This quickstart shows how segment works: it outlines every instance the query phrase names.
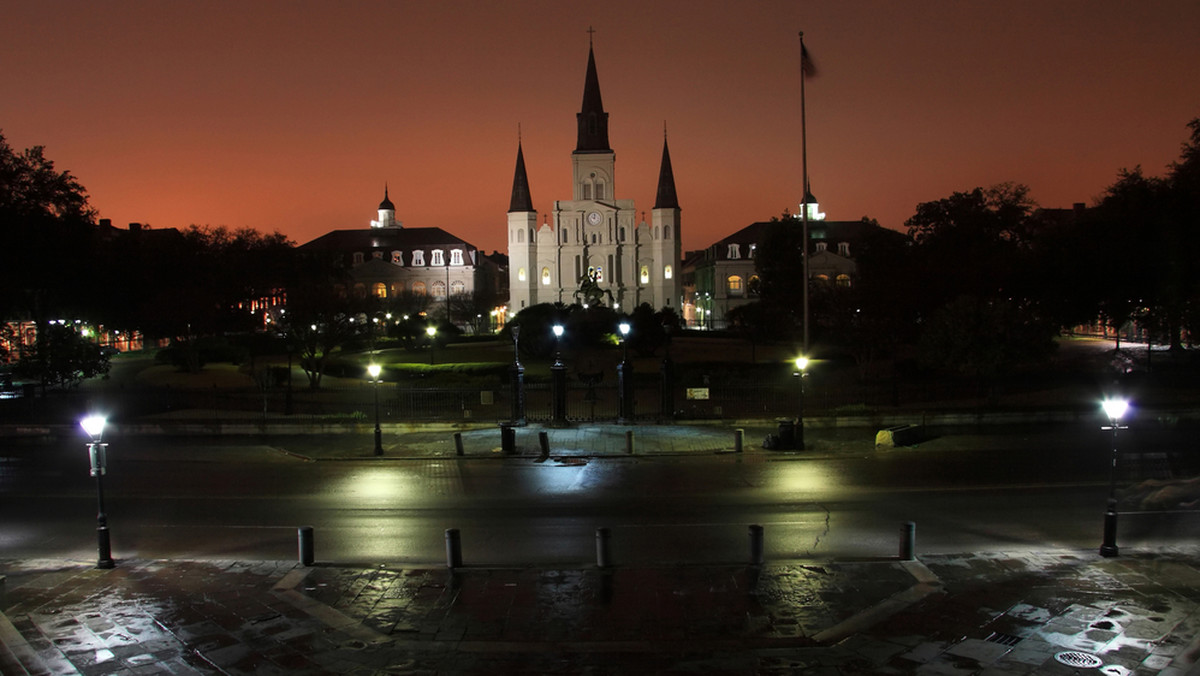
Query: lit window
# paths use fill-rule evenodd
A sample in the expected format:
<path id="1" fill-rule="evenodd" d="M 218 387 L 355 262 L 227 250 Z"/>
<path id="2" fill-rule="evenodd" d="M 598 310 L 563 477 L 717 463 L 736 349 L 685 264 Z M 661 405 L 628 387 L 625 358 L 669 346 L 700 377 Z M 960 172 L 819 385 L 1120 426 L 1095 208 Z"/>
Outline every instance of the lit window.
<path id="1" fill-rule="evenodd" d="M 444 282 L 439 281 L 432 283 L 431 289 L 433 298 L 438 299 L 444 299 L 446 296 L 446 286 Z"/>
<path id="2" fill-rule="evenodd" d="M 596 282 L 603 282 L 603 270 L 602 266 L 590 266 L 588 269 L 588 274 L 591 279 Z"/>
<path id="3" fill-rule="evenodd" d="M 451 252 L 451 265 L 458 266 L 463 265 L 463 253 L 461 249 L 453 249 Z"/>
<path id="4" fill-rule="evenodd" d="M 402 294 L 404 289 L 404 286 L 402 282 L 393 282 L 391 289 L 393 298 Z"/>
<path id="5" fill-rule="evenodd" d="M 672 266 L 669 265 L 664 267 L 664 279 L 672 279 Z"/>
<path id="6" fill-rule="evenodd" d="M 436 249 L 431 252 L 431 266 L 444 266 L 444 256 L 443 251 L 439 249 Z"/>
<path id="7" fill-rule="evenodd" d="M 372 295 L 379 298 L 387 298 L 387 286 L 383 283 L 375 283 L 372 287 Z"/>
<path id="8" fill-rule="evenodd" d="M 543 267 L 541 273 L 541 282 L 543 286 L 550 286 L 551 282 L 551 275 L 549 267 Z"/>
<path id="9" fill-rule="evenodd" d="M 422 296 L 426 295 L 426 286 L 424 282 L 417 281 L 412 283 L 412 294 L 416 296 Z"/>
<path id="10" fill-rule="evenodd" d="M 845 274 L 839 274 L 836 278 L 836 282 L 837 286 L 844 287 L 851 287 L 851 279 L 849 275 Z"/>
<path id="11" fill-rule="evenodd" d="M 518 273 L 517 275 L 518 281 L 522 282 L 526 281 L 527 276 L 526 275 L 526 269 L 522 267 L 518 269 Z"/>
<path id="12" fill-rule="evenodd" d="M 417 250 L 412 253 L 412 266 L 425 266 L 424 250 Z"/>
<path id="13" fill-rule="evenodd" d="M 756 249 L 756 244 L 752 243 L 748 245 L 749 247 L 748 257 L 752 259 L 755 257 Z"/>
<path id="14" fill-rule="evenodd" d="M 463 281 L 459 280 L 454 280 L 456 281 L 451 282 L 450 286 L 451 296 L 460 296 L 465 294 L 465 285 Z"/>
<path id="15" fill-rule="evenodd" d="M 741 296 L 743 293 L 743 279 L 739 276 L 734 275 L 727 278 L 727 289 L 730 296 Z"/>
<path id="16" fill-rule="evenodd" d="M 640 282 L 644 284 L 648 283 L 650 279 L 650 271 L 648 265 L 642 265 L 640 272 Z"/>
<path id="17" fill-rule="evenodd" d="M 401 266 L 403 265 L 402 252 L 400 251 L 393 251 L 391 255 L 391 262 L 396 265 Z"/>
<path id="18" fill-rule="evenodd" d="M 383 256 L 383 252 L 377 250 L 372 252 L 372 258 L 378 260 L 382 260 Z"/>

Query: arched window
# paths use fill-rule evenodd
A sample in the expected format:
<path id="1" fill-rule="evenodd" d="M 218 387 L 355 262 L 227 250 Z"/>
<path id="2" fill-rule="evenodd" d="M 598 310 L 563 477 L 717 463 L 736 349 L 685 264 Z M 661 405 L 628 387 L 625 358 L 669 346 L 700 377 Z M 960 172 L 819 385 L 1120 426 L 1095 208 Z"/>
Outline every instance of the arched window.
<path id="1" fill-rule="evenodd" d="M 426 286 L 424 282 L 417 281 L 412 283 L 411 289 L 413 295 L 418 296 L 422 296 L 426 295 Z"/>
<path id="2" fill-rule="evenodd" d="M 814 276 L 814 280 L 821 283 L 828 283 L 829 279 L 828 275 L 824 274 L 818 274 Z"/>
<path id="3" fill-rule="evenodd" d="M 524 229 L 521 229 L 517 231 L 517 242 L 520 243 L 524 243 Z"/>
<path id="4" fill-rule="evenodd" d="M 642 265 L 640 271 L 640 281 L 643 285 L 649 283 L 650 279 L 650 270 L 648 265 Z"/>
<path id="5" fill-rule="evenodd" d="M 446 295 L 446 286 L 444 282 L 440 281 L 436 281 L 431 286 L 432 298 L 440 300 L 445 299 Z"/>
<path id="6" fill-rule="evenodd" d="M 727 278 L 727 291 L 730 296 L 742 296 L 744 292 L 743 280 L 741 276 L 734 275 Z"/>
<path id="7" fill-rule="evenodd" d="M 372 285 L 372 295 L 378 298 L 387 298 L 387 288 L 386 284 L 380 282 Z"/>
<path id="8" fill-rule="evenodd" d="M 391 291 L 393 298 L 402 294 L 404 290 L 404 286 L 403 282 L 394 282 L 391 287 Z"/>
<path id="9" fill-rule="evenodd" d="M 391 262 L 396 265 L 401 266 L 403 265 L 402 251 L 392 251 L 391 258 Z"/>
<path id="10" fill-rule="evenodd" d="M 353 257 L 353 264 L 356 265 L 362 264 L 364 261 L 364 254 L 361 252 L 354 252 Z"/>
<path id="11" fill-rule="evenodd" d="M 551 273 L 549 267 L 543 267 L 541 273 L 541 282 L 543 286 L 551 286 Z"/>
<path id="12" fill-rule="evenodd" d="M 356 283 L 353 288 L 353 293 L 355 298 L 361 299 L 366 297 L 366 286 L 362 283 Z"/>
<path id="13" fill-rule="evenodd" d="M 527 280 L 526 269 L 522 267 L 518 269 L 518 273 L 517 275 L 518 281 L 523 282 Z"/>
<path id="14" fill-rule="evenodd" d="M 596 195 L 595 199 L 600 200 L 606 199 L 606 194 L 605 185 L 602 181 L 598 181 L 596 185 L 595 190 Z"/>
<path id="15" fill-rule="evenodd" d="M 671 226 L 666 224 L 663 228 L 663 239 L 671 239 Z"/>
<path id="16" fill-rule="evenodd" d="M 842 287 L 851 287 L 851 279 L 849 275 L 845 274 L 839 274 L 836 278 L 836 285 Z"/>
<path id="17" fill-rule="evenodd" d="M 672 279 L 673 273 L 672 266 L 668 265 L 664 267 L 664 279 Z"/>
<path id="18" fill-rule="evenodd" d="M 460 296 L 465 294 L 465 285 L 463 281 L 459 280 L 453 280 L 450 285 L 450 291 L 452 296 Z"/>

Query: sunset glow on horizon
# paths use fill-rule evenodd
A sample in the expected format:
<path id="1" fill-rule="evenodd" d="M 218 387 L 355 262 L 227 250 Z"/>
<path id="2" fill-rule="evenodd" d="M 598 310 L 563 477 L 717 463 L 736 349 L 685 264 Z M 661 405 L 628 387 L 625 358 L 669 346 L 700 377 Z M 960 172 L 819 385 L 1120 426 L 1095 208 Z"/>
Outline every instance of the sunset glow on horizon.
<path id="1" fill-rule="evenodd" d="M 795 211 L 801 196 L 799 30 L 819 70 L 806 84 L 809 172 L 813 191 L 830 220 L 874 219 L 900 230 L 918 203 L 1005 181 L 1027 184 L 1042 207 L 1090 203 L 1127 167 L 1158 175 L 1177 157 L 1191 119 L 1200 117 L 1200 3 L 1181 0 L 1141 3 L 1098 0 L 964 2 L 618 1 L 589 7 L 546 0 L 503 2 L 90 2 L 69 0 L 7 7 L 0 31 L 0 130 L 16 150 L 42 144 L 58 169 L 70 171 L 84 185 L 100 218 L 182 229 L 192 224 L 282 232 L 299 245 L 334 229 L 368 228 L 387 183 L 398 221 L 410 227 L 439 227 L 487 251 L 502 250 L 519 132 L 535 210 L 547 214 L 556 200 L 571 200 L 571 160 L 591 38 L 617 167 L 614 194 L 648 213 L 653 205 L 665 125 L 682 213 L 684 250 L 700 249 L 752 222 Z"/>

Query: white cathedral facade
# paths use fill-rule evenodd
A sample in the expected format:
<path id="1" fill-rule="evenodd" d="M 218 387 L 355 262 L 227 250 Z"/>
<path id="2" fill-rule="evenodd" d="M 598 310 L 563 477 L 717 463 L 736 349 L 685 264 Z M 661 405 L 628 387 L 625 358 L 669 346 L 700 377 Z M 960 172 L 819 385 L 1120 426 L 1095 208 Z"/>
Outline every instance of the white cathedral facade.
<path id="1" fill-rule="evenodd" d="M 539 224 L 538 212 L 533 208 L 522 148 L 519 141 L 508 223 L 510 314 L 539 303 L 575 303 L 575 294 L 586 274 L 611 295 L 613 305 L 625 313 L 646 302 L 656 311 L 668 306 L 680 312 L 681 294 L 680 277 L 681 253 L 680 211 L 665 135 L 656 198 L 650 223 L 638 222 L 633 200 L 618 198 L 614 153 L 608 141 L 608 117 L 602 103 L 593 50 L 590 46 L 582 107 L 577 116 L 578 133 L 576 149 L 572 152 L 573 192 L 570 200 L 556 200 L 548 215 L 551 222 Z"/>

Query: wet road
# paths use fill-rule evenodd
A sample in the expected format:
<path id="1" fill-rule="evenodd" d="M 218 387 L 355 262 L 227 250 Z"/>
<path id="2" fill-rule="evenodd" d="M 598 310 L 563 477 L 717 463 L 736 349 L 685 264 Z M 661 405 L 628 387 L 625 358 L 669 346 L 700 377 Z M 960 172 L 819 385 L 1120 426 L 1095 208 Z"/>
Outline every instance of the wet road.
<path id="1" fill-rule="evenodd" d="M 927 553 L 1055 547 L 1088 548 L 1099 545 L 1109 481 L 1104 453 L 1082 455 L 1071 449 L 1032 448 L 1002 455 L 960 449 L 948 452 L 913 449 L 818 456 L 779 456 L 762 453 L 642 457 L 598 457 L 536 463 L 528 458 L 431 458 L 307 462 L 251 442 L 212 447 L 185 441 L 131 440 L 112 452 L 105 486 L 114 557 L 151 558 L 287 559 L 295 556 L 297 526 L 314 526 L 318 560 L 429 564 L 445 561 L 444 530 L 459 528 L 467 565 L 585 565 L 594 561 L 595 528 L 611 528 L 613 557 L 618 563 L 731 562 L 746 560 L 748 524 L 764 525 L 768 558 L 870 558 L 896 555 L 900 523 L 916 521 L 918 550 Z M 0 468 L 0 558 L 94 557 L 95 487 L 78 444 L 9 450 Z M 1118 540 L 1123 547 L 1192 540 L 1200 530 L 1198 511 L 1124 512 Z"/>

